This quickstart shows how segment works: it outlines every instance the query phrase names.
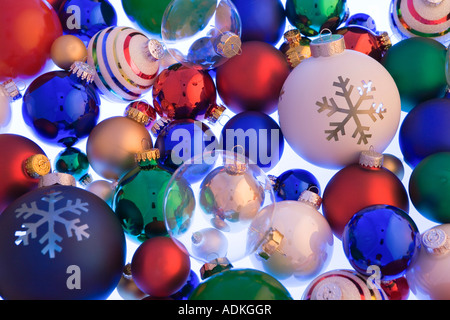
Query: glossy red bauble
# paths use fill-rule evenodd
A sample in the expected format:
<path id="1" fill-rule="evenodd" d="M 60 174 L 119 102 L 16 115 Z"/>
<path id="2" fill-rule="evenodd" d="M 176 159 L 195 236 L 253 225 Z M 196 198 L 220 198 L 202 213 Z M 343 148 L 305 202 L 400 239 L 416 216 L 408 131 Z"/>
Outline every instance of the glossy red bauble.
<path id="1" fill-rule="evenodd" d="M 268 43 L 257 41 L 251 41 L 242 43 L 242 53 L 232 58 L 216 69 L 216 78 L 217 90 L 226 107 L 235 113 L 239 113 L 245 111 L 258 111 L 270 114 L 276 111 L 279 97 L 282 87 L 290 72 L 290 67 L 283 53 Z"/>
<path id="2" fill-rule="evenodd" d="M 380 285 L 383 290 L 386 294 L 388 296 L 389 300 L 408 300 L 410 293 L 410 288 L 408 283 L 406 277 L 402 277 L 389 281 L 381 281 Z"/>
<path id="3" fill-rule="evenodd" d="M 62 29 L 60 21 L 55 11 L 47 1 L 37 0 L 2 0 L 0 14 L 0 39 L 2 39 L 2 50 L 0 50 L 0 82 L 10 78 L 28 78 L 37 75 L 44 67 L 50 56 L 51 47 L 55 39 L 62 35 Z"/>

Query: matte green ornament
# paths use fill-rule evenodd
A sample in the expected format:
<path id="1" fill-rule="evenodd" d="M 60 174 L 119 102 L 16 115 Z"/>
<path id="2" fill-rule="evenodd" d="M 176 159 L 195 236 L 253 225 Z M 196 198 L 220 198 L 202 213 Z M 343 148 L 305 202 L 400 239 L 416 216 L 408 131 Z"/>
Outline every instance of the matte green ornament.
<path id="1" fill-rule="evenodd" d="M 346 0 L 286 0 L 286 15 L 290 23 L 298 29 L 304 36 L 316 36 L 324 29 L 329 29 L 334 32 L 338 27 L 348 16 Z"/>
<path id="2" fill-rule="evenodd" d="M 54 167 L 56 172 L 69 174 L 73 176 L 77 181 L 83 185 L 88 183 L 92 181 L 92 179 L 88 172 L 90 167 L 88 159 L 86 154 L 79 149 L 72 147 L 68 147 L 60 152 L 57 156 L 55 160 Z"/>
<path id="3" fill-rule="evenodd" d="M 151 34 L 160 36 L 161 32 L 161 22 L 166 8 L 171 1 L 169 0 L 122 0 L 122 5 L 125 13 L 130 20 L 138 25 L 143 31 Z"/>
<path id="4" fill-rule="evenodd" d="M 277 280 L 273 277 L 261 271 L 252 269 L 232 269 L 211 276 L 201 283 L 197 287 L 190 295 L 189 300 L 293 300 L 288 290 Z"/>
<path id="5" fill-rule="evenodd" d="M 436 40 L 428 38 L 414 37 L 400 41 L 389 49 L 381 62 L 391 75 L 396 83 L 401 97 L 401 108 L 403 112 L 408 112 L 416 106 L 421 103 L 431 99 L 443 97 L 446 91 L 447 84 L 445 70 L 445 65 L 447 50 L 445 46 Z"/>
<path id="6" fill-rule="evenodd" d="M 157 165 L 157 159 L 159 156 L 158 149 L 152 149 L 153 155 L 139 158 L 138 161 L 139 165 L 121 178 L 116 188 L 113 203 L 113 209 L 118 216 L 125 232 L 135 242 L 140 243 L 152 237 L 168 235 L 164 220 L 164 214 L 163 209 L 165 188 L 171 177 L 171 173 Z M 150 153 L 142 153 L 147 156 Z"/>
<path id="7" fill-rule="evenodd" d="M 412 203 L 420 214 L 431 221 L 439 223 L 450 223 L 450 161 L 450 152 L 439 152 L 431 155 L 421 161 L 414 169 L 411 175 L 409 183 L 409 191 Z"/>

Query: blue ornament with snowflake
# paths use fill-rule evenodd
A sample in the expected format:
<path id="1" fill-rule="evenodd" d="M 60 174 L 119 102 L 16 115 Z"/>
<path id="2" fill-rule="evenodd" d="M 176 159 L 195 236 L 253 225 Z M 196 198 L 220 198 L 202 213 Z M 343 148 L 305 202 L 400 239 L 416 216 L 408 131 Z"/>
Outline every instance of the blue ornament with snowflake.
<path id="1" fill-rule="evenodd" d="M 325 168 L 338 169 L 358 161 L 360 153 L 372 146 L 378 152 L 382 153 L 392 141 L 400 124 L 401 106 L 399 91 L 389 72 L 378 62 L 372 58 L 357 51 L 346 49 L 343 35 L 323 33 L 310 43 L 312 56 L 292 71 L 286 80 L 280 94 L 278 109 L 280 126 L 286 140 L 292 149 L 303 159 L 315 165 Z"/>
<path id="2" fill-rule="evenodd" d="M 40 187 L 22 196 L 8 206 L 0 216 L 0 224 L 2 228 L 0 235 L 0 296 L 6 300 L 100 300 L 107 299 L 119 282 L 125 262 L 126 252 L 125 239 L 121 224 L 108 205 L 102 199 L 83 189 L 75 187 L 76 182 L 72 175 L 60 173 L 50 173 L 40 179 Z"/>

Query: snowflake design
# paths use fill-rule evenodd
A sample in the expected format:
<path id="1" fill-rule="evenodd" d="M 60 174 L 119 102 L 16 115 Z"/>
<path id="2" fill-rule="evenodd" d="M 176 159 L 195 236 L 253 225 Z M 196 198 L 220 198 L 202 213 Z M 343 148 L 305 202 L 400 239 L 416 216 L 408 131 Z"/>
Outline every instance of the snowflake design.
<path id="1" fill-rule="evenodd" d="M 42 198 L 42 201 L 49 203 L 46 211 L 38 207 L 35 201 L 31 202 L 30 205 L 24 204 L 19 208 L 15 210 L 16 218 L 22 217 L 25 220 L 34 220 L 29 218 L 37 217 L 36 221 L 22 223 L 23 230 L 16 231 L 15 236 L 17 235 L 16 244 L 27 246 L 31 239 L 36 239 L 38 235 L 38 228 L 43 225 L 47 224 L 47 232 L 40 237 L 39 242 L 41 244 L 47 243 L 41 251 L 43 255 L 48 254 L 50 258 L 54 258 L 56 252 L 62 252 L 62 247 L 57 244 L 64 239 L 55 232 L 55 224 L 59 223 L 64 226 L 69 238 L 75 235 L 78 241 L 82 241 L 85 238 L 89 238 L 89 234 L 85 230 L 89 228 L 87 224 L 79 225 L 80 219 L 76 218 L 71 220 L 61 216 L 65 213 L 72 213 L 80 216 L 82 212 L 88 212 L 87 205 L 89 204 L 78 199 L 73 204 L 72 200 L 67 200 L 66 205 L 56 209 L 55 204 L 59 201 L 64 199 L 60 192 L 54 192 Z"/>
<path id="2" fill-rule="evenodd" d="M 330 122 L 329 125 L 335 129 L 325 130 L 328 142 L 332 139 L 339 141 L 339 135 L 343 136 L 346 134 L 345 129 L 346 124 L 352 119 L 357 127 L 353 133 L 352 137 L 356 139 L 359 135 L 358 144 L 362 143 L 367 144 L 372 135 L 368 133 L 370 127 L 363 125 L 359 116 L 366 115 L 375 123 L 377 120 L 377 115 L 380 120 L 383 120 L 387 109 L 381 104 L 378 105 L 373 102 L 374 98 L 370 93 L 377 90 L 373 85 L 372 81 L 366 82 L 362 80 L 362 86 L 358 87 L 358 100 L 354 103 L 351 96 L 354 88 L 354 86 L 349 84 L 350 80 L 348 78 L 345 80 L 339 75 L 338 82 L 333 82 L 333 86 L 340 89 L 334 93 L 337 96 L 343 97 L 346 101 L 347 107 L 345 108 L 339 107 L 334 98 L 323 97 L 321 101 L 317 101 L 315 105 L 319 106 L 318 112 L 328 111 L 327 117 L 331 117 L 336 113 L 340 113 L 346 115 L 344 119 L 340 122 Z M 369 108 L 365 109 L 361 109 L 362 104 L 366 101 L 370 101 L 372 102 Z"/>

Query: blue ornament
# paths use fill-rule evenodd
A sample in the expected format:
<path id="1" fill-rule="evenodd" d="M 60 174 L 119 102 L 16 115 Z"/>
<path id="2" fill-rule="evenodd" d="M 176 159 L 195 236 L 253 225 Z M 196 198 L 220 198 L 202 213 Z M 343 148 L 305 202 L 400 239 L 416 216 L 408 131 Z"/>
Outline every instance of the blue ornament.
<path id="1" fill-rule="evenodd" d="M 399 135 L 399 143 L 401 151 L 404 157 L 405 162 L 412 168 L 416 167 L 422 159 L 437 152 L 450 152 L 450 100 L 446 98 L 439 98 L 426 101 L 418 105 L 407 114 L 400 128 Z"/>
<path id="2" fill-rule="evenodd" d="M 191 270 L 191 271 L 185 285 L 178 291 L 174 294 L 169 297 L 175 300 L 188 300 L 188 299 L 190 295 L 199 284 L 200 282 L 199 278 L 195 272 Z"/>
<path id="3" fill-rule="evenodd" d="M 297 201 L 304 190 L 309 190 L 318 194 L 319 196 L 321 191 L 319 182 L 315 176 L 306 170 L 300 169 L 294 169 L 283 172 L 279 177 L 273 177 L 274 181 L 274 191 L 276 202 L 281 201 L 288 200 Z"/>
<path id="4" fill-rule="evenodd" d="M 396 207 L 385 205 L 376 205 L 367 207 L 355 214 L 345 227 L 343 234 L 343 246 L 345 255 L 352 266 L 357 272 L 367 276 L 375 275 L 380 280 L 387 281 L 396 279 L 404 275 L 407 269 L 414 260 L 419 251 L 419 242 L 420 234 L 415 223 L 406 212 Z"/>
<path id="5" fill-rule="evenodd" d="M 267 172 L 275 167 L 281 159 L 284 149 L 284 137 L 277 122 L 265 113 L 254 111 L 246 111 L 238 114 L 233 117 L 224 125 L 221 135 L 221 147 L 225 150 L 242 153 L 251 161 L 259 166 L 263 170 Z"/>
<path id="6" fill-rule="evenodd" d="M 207 125 L 201 122 L 190 119 L 173 120 L 163 128 L 159 133 L 155 142 L 155 148 L 159 148 L 160 156 L 159 162 L 160 166 L 172 173 L 176 171 L 184 162 L 190 159 L 216 149 L 218 141 L 215 135 Z M 193 169 L 189 171 L 185 177 L 188 181 L 192 182 L 198 180 L 197 178 L 208 172 L 210 168 L 210 164 L 201 163 Z"/>
<path id="7" fill-rule="evenodd" d="M 376 28 L 376 24 L 374 20 L 370 15 L 363 13 L 356 13 L 358 14 L 351 15 L 346 21 L 345 25 L 347 26 L 356 25 L 364 27 L 376 33 L 377 32 Z"/>
<path id="8" fill-rule="evenodd" d="M 55 145 L 69 147 L 73 145 L 82 138 L 86 138 L 97 124 L 99 116 L 99 107 L 101 102 L 98 94 L 93 84 L 84 81 L 68 71 L 53 71 L 44 74 L 35 79 L 28 87 L 23 97 L 22 112 L 25 123 L 36 133 L 37 137 L 47 143 Z"/>
<path id="9" fill-rule="evenodd" d="M 117 15 L 115 9 L 108 0 L 65 0 L 65 2 L 61 4 L 58 14 L 64 34 L 71 34 L 78 37 L 87 45 L 92 37 L 98 32 L 108 27 L 117 25 Z"/>
<path id="10" fill-rule="evenodd" d="M 274 45 L 279 42 L 285 30 L 286 22 L 286 16 L 283 4 L 280 0 L 232 0 L 233 3 L 238 11 L 242 24 L 242 28 L 241 41 L 262 41 Z"/>

